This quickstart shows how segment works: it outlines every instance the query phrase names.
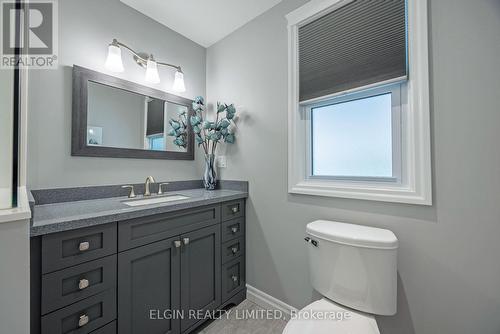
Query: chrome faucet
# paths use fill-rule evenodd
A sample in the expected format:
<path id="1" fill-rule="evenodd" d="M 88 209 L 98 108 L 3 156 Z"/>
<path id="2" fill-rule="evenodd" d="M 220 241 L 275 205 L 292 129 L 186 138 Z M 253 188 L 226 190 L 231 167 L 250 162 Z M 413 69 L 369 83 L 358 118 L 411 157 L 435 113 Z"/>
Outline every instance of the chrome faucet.
<path id="1" fill-rule="evenodd" d="M 153 176 L 149 176 L 146 178 L 145 185 L 145 189 L 144 196 L 151 196 L 150 188 L 150 184 L 156 182 Z"/>

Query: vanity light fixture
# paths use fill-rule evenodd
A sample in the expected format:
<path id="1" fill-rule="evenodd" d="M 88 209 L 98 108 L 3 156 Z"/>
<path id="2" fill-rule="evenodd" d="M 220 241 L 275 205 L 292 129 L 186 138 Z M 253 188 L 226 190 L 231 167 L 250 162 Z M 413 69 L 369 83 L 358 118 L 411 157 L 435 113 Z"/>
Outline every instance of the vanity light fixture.
<path id="1" fill-rule="evenodd" d="M 108 48 L 108 54 L 105 66 L 107 69 L 113 72 L 123 72 L 124 70 L 121 54 L 121 46 L 127 50 L 132 54 L 135 61 L 138 65 L 146 69 L 145 78 L 146 82 L 154 84 L 160 83 L 160 77 L 158 71 L 158 64 L 176 69 L 173 87 L 173 90 L 177 92 L 185 92 L 184 76 L 181 67 L 179 66 L 157 61 L 154 58 L 152 54 L 139 53 L 128 46 L 120 42 L 116 39 L 114 39 Z"/>

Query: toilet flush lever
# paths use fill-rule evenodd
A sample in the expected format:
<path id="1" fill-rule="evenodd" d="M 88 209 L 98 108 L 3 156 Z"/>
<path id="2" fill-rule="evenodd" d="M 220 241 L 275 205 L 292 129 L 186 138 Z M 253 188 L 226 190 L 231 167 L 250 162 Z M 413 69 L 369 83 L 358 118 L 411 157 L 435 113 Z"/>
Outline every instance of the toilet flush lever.
<path id="1" fill-rule="evenodd" d="M 310 238 L 311 237 L 305 237 L 304 240 L 309 243 L 316 247 L 318 247 L 318 243 L 319 245 L 318 241 L 315 240 Z"/>

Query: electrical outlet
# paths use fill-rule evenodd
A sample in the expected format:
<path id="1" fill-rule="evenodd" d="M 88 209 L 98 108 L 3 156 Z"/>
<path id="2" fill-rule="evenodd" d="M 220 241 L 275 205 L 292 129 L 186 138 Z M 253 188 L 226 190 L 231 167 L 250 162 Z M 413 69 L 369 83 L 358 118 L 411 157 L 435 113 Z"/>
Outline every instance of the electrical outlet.
<path id="1" fill-rule="evenodd" d="M 217 156 L 217 166 L 220 168 L 226 168 L 227 166 L 227 161 L 226 156 Z"/>

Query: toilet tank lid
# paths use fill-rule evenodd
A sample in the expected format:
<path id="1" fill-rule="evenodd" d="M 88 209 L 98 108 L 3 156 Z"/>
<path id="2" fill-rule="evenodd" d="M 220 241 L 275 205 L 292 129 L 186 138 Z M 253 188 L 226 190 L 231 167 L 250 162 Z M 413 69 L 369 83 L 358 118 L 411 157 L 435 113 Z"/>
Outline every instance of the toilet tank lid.
<path id="1" fill-rule="evenodd" d="M 398 240 L 392 231 L 385 229 L 359 225 L 337 222 L 321 220 L 317 220 L 308 224 L 306 229 L 307 233 L 315 237 L 333 242 L 360 247 L 386 249 L 393 249 L 398 248 Z"/>

